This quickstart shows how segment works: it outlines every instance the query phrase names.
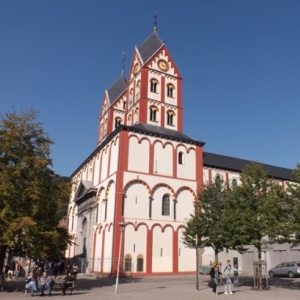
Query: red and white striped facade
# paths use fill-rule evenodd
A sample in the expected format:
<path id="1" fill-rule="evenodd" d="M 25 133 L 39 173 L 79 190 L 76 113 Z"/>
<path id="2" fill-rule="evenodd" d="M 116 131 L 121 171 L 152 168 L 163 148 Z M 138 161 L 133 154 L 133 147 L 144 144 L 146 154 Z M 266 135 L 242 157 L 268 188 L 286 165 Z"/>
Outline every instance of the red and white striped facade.
<path id="1" fill-rule="evenodd" d="M 202 142 L 192 140 L 181 132 L 183 127 L 182 108 L 182 79 L 165 45 L 160 40 L 155 30 L 141 47 L 135 49 L 128 81 L 121 77 L 112 88 L 105 92 L 99 120 L 97 148 L 72 175 L 75 188 L 70 197 L 69 214 L 69 231 L 74 237 L 74 243 L 66 252 L 66 258 L 83 258 L 85 270 L 102 274 L 114 274 L 117 270 L 119 252 L 121 248 L 120 272 L 144 274 L 171 274 L 195 272 L 195 250 L 185 247 L 182 241 L 182 231 L 187 220 L 194 211 L 194 205 L 197 200 L 197 191 L 201 190 L 203 179 L 203 161 Z M 143 52 L 147 46 L 152 47 L 149 59 L 144 62 Z M 127 222 L 122 239 L 120 222 Z M 125 88 L 114 100 L 113 98 L 125 82 Z"/>

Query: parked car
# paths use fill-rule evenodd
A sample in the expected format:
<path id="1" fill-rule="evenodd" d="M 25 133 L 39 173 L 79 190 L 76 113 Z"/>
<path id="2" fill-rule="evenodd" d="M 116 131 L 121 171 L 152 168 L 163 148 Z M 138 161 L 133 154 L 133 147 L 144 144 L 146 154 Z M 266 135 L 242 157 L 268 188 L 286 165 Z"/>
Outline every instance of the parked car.
<path id="1" fill-rule="evenodd" d="M 269 275 L 270 277 L 279 276 L 287 276 L 291 278 L 295 277 L 296 276 L 300 276 L 300 262 L 296 261 L 291 261 L 287 262 L 284 262 L 279 264 L 275 267 L 270 269 L 269 271 Z M 299 273 L 298 271 L 299 269 Z"/>

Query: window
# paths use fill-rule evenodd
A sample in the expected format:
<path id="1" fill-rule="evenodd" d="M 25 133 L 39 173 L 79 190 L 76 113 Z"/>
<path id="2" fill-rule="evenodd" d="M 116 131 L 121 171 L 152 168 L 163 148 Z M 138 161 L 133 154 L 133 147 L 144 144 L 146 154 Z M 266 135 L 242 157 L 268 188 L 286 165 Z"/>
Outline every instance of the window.
<path id="1" fill-rule="evenodd" d="M 99 208 L 99 204 L 97 204 L 96 207 L 96 225 L 98 222 L 98 216 Z"/>
<path id="2" fill-rule="evenodd" d="M 153 106 L 151 107 L 150 108 L 150 121 L 156 121 L 156 116 L 157 108 Z"/>
<path id="3" fill-rule="evenodd" d="M 172 84 L 168 84 L 167 87 L 167 96 L 173 98 L 173 94 L 174 86 Z"/>
<path id="4" fill-rule="evenodd" d="M 144 260 L 142 255 L 138 255 L 137 258 L 137 272 L 143 272 L 143 270 Z"/>
<path id="5" fill-rule="evenodd" d="M 232 182 L 232 189 L 235 189 L 237 186 L 237 179 L 233 179 Z"/>
<path id="6" fill-rule="evenodd" d="M 167 216 L 171 215 L 170 214 L 170 196 L 167 194 L 166 193 L 163 197 L 162 202 L 162 215 Z"/>
<path id="7" fill-rule="evenodd" d="M 151 79 L 150 84 L 150 91 L 156 93 L 157 93 L 157 87 L 158 81 L 155 79 Z"/>
<path id="8" fill-rule="evenodd" d="M 126 109 L 126 101 L 123 101 L 123 109 Z"/>
<path id="9" fill-rule="evenodd" d="M 167 114 L 167 125 L 173 125 L 173 120 L 174 112 L 170 111 L 168 111 Z"/>
<path id="10" fill-rule="evenodd" d="M 178 164 L 179 164 L 183 165 L 184 163 L 184 157 L 183 152 L 179 152 L 178 155 Z"/>
<path id="11" fill-rule="evenodd" d="M 117 128 L 121 123 L 121 118 L 117 117 L 115 120 L 115 128 Z"/>
<path id="12" fill-rule="evenodd" d="M 132 258 L 130 254 L 126 254 L 128 255 L 125 255 L 125 259 L 124 270 L 126 272 L 131 272 L 132 270 Z"/>
<path id="13" fill-rule="evenodd" d="M 215 178 L 215 184 L 219 191 L 221 191 L 222 182 L 221 179 L 220 175 L 217 175 Z"/>

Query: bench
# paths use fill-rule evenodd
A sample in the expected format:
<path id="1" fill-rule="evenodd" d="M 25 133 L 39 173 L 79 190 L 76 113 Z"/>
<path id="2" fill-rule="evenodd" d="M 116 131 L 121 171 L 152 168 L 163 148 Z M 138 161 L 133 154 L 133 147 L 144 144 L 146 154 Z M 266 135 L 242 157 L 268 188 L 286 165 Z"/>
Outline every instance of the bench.
<path id="1" fill-rule="evenodd" d="M 54 291 L 60 291 L 58 292 L 62 293 L 62 282 L 54 282 L 53 286 L 51 290 L 51 294 Z M 68 282 L 68 283 L 73 285 L 69 286 L 68 286 L 66 291 L 70 290 L 70 295 L 74 294 L 73 293 L 74 287 L 74 282 Z M 31 291 L 31 288 L 26 288 L 25 286 L 25 297 L 27 294 L 27 290 L 30 294 Z"/>

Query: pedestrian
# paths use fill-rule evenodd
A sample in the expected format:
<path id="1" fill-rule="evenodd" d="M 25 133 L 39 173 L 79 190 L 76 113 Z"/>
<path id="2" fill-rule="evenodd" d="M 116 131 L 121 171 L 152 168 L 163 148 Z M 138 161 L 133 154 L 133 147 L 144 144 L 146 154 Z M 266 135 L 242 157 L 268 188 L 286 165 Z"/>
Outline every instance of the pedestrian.
<path id="1" fill-rule="evenodd" d="M 19 274 L 21 267 L 19 262 L 17 261 L 15 261 L 14 268 L 14 276 L 16 280 L 18 280 Z"/>
<path id="2" fill-rule="evenodd" d="M 64 273 L 65 268 L 64 261 L 63 259 L 60 263 L 60 275 L 63 275 Z"/>
<path id="3" fill-rule="evenodd" d="M 219 270 L 218 264 L 216 262 L 211 269 L 210 273 L 211 281 L 213 282 L 212 293 L 212 294 L 216 296 L 218 295 L 217 291 L 216 291 L 219 280 L 219 278 L 222 274 Z"/>
<path id="4" fill-rule="evenodd" d="M 56 278 L 60 269 L 60 265 L 59 262 L 55 262 L 54 265 L 53 269 L 54 277 Z"/>
<path id="5" fill-rule="evenodd" d="M 237 271 L 239 270 L 231 266 L 231 264 L 230 260 L 227 260 L 227 264 L 224 269 L 223 273 L 225 278 L 225 287 L 224 294 L 226 295 L 233 294 L 231 288 L 232 283 L 230 278 L 230 274 L 231 270 Z"/>
<path id="6" fill-rule="evenodd" d="M 9 264 L 8 277 L 11 281 L 12 280 L 14 273 L 14 261 L 11 261 Z"/>
<path id="7" fill-rule="evenodd" d="M 78 269 L 78 265 L 74 262 L 72 266 L 72 270 L 74 278 L 75 281 L 77 278 Z"/>

